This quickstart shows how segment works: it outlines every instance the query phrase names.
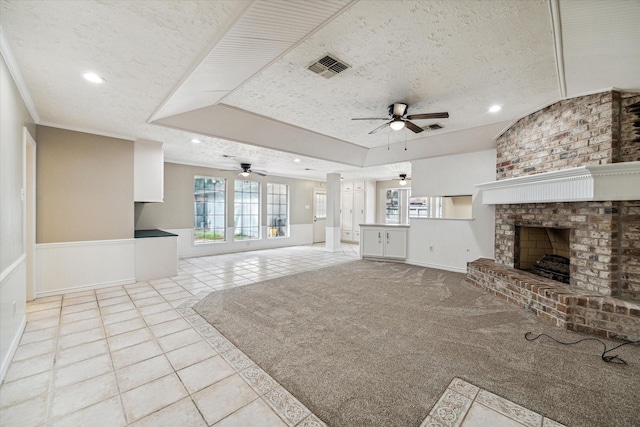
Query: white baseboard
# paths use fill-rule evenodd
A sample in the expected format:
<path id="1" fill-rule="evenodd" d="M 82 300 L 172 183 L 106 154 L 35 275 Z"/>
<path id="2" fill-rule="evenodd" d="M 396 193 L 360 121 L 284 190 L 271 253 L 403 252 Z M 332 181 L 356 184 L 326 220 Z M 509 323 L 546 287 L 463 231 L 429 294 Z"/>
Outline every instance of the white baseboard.
<path id="1" fill-rule="evenodd" d="M 466 267 L 464 268 L 455 267 L 453 266 L 436 264 L 423 262 L 407 259 L 405 262 L 408 264 L 424 267 L 442 270 L 460 273 L 467 273 Z"/>
<path id="2" fill-rule="evenodd" d="M 21 254 L 16 261 L 0 273 L 0 333 L 2 338 L 0 340 L 0 382 L 3 380 L 21 339 L 26 323 L 26 254 Z"/>
<path id="3" fill-rule="evenodd" d="M 1 362 L 0 369 L 0 385 L 4 380 L 5 376 L 21 340 L 24 331 L 26 326 L 26 315 L 27 314 L 23 315 L 18 329 L 15 334 L 9 347 Z"/>
<path id="4" fill-rule="evenodd" d="M 55 295 L 71 292 L 130 283 L 135 283 L 135 239 L 120 239 L 115 240 L 71 242 L 40 244 L 36 245 L 36 275 L 37 297 Z"/>

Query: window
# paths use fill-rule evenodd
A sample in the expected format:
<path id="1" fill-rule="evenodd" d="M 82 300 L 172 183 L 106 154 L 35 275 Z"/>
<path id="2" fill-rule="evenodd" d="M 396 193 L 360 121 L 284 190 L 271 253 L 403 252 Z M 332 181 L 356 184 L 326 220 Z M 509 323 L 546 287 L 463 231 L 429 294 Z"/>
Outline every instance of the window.
<path id="1" fill-rule="evenodd" d="M 194 243 L 207 243 L 225 240 L 225 193 L 226 179 L 196 176 L 194 178 Z"/>
<path id="2" fill-rule="evenodd" d="M 409 218 L 442 218 L 442 197 L 435 197 L 431 196 L 429 197 L 410 197 L 409 210 Z"/>
<path id="3" fill-rule="evenodd" d="M 243 180 L 235 180 L 234 185 L 235 206 L 234 207 L 234 225 L 235 229 L 234 236 L 234 240 L 239 240 L 260 239 L 260 183 L 255 181 Z"/>
<path id="4" fill-rule="evenodd" d="M 268 238 L 277 237 L 283 237 L 288 236 L 288 185 L 282 184 L 277 184 L 267 183 L 267 220 Z"/>
<path id="5" fill-rule="evenodd" d="M 326 192 L 315 192 L 315 219 L 326 219 L 327 215 L 327 203 L 326 198 L 327 200 Z"/>
<path id="6" fill-rule="evenodd" d="M 387 224 L 400 224 L 401 212 L 401 205 L 400 207 L 401 199 L 401 194 L 399 189 L 388 189 L 386 192 L 385 222 Z"/>

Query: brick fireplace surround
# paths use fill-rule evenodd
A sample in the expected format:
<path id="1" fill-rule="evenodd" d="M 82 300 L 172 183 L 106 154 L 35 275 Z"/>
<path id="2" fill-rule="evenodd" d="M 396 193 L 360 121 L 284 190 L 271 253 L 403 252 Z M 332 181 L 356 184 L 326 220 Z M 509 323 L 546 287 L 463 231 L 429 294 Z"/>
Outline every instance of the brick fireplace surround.
<path id="1" fill-rule="evenodd" d="M 609 91 L 558 102 L 519 120 L 497 139 L 497 180 L 493 183 L 480 184 L 484 203 L 495 204 L 495 260 L 479 259 L 467 264 L 467 281 L 512 303 L 531 310 L 544 319 L 566 329 L 612 338 L 640 340 L 640 199 L 640 134 L 638 109 L 630 106 L 640 106 L 640 94 Z M 517 256 L 516 227 L 542 227 L 570 229 L 570 284 L 567 285 L 514 268 Z M 605 187 L 593 183 L 593 191 L 582 194 L 579 181 L 595 180 L 596 175 L 607 178 L 617 175 L 618 183 Z M 577 196 L 555 197 L 564 189 L 578 188 Z M 559 180 L 565 184 L 560 190 L 554 187 Z M 545 179 L 543 184 L 536 182 L 537 176 Z M 627 187 L 626 191 L 615 192 L 618 187 Z M 532 189 L 525 195 L 528 184 Z M 603 187 L 615 190 L 600 191 Z"/>

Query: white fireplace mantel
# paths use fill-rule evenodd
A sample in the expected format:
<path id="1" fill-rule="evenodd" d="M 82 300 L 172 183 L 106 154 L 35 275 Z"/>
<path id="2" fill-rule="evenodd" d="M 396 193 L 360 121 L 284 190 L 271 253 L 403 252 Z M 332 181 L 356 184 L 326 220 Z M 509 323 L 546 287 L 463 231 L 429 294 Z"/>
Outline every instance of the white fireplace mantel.
<path id="1" fill-rule="evenodd" d="M 592 201 L 640 200 L 640 161 L 579 167 L 512 178 L 479 184 L 475 186 L 481 190 L 483 204 L 491 205 L 498 204 L 537 203 Z"/>

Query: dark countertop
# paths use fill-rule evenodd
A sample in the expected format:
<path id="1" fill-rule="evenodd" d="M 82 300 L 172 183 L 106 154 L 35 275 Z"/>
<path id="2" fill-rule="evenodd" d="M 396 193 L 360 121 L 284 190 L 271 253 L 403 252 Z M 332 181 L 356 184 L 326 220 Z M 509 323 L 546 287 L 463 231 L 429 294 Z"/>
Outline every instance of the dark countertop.
<path id="1" fill-rule="evenodd" d="M 134 234 L 134 238 L 140 238 L 161 237 L 177 237 L 178 235 L 161 230 L 157 229 L 152 229 L 148 230 L 135 230 Z"/>

